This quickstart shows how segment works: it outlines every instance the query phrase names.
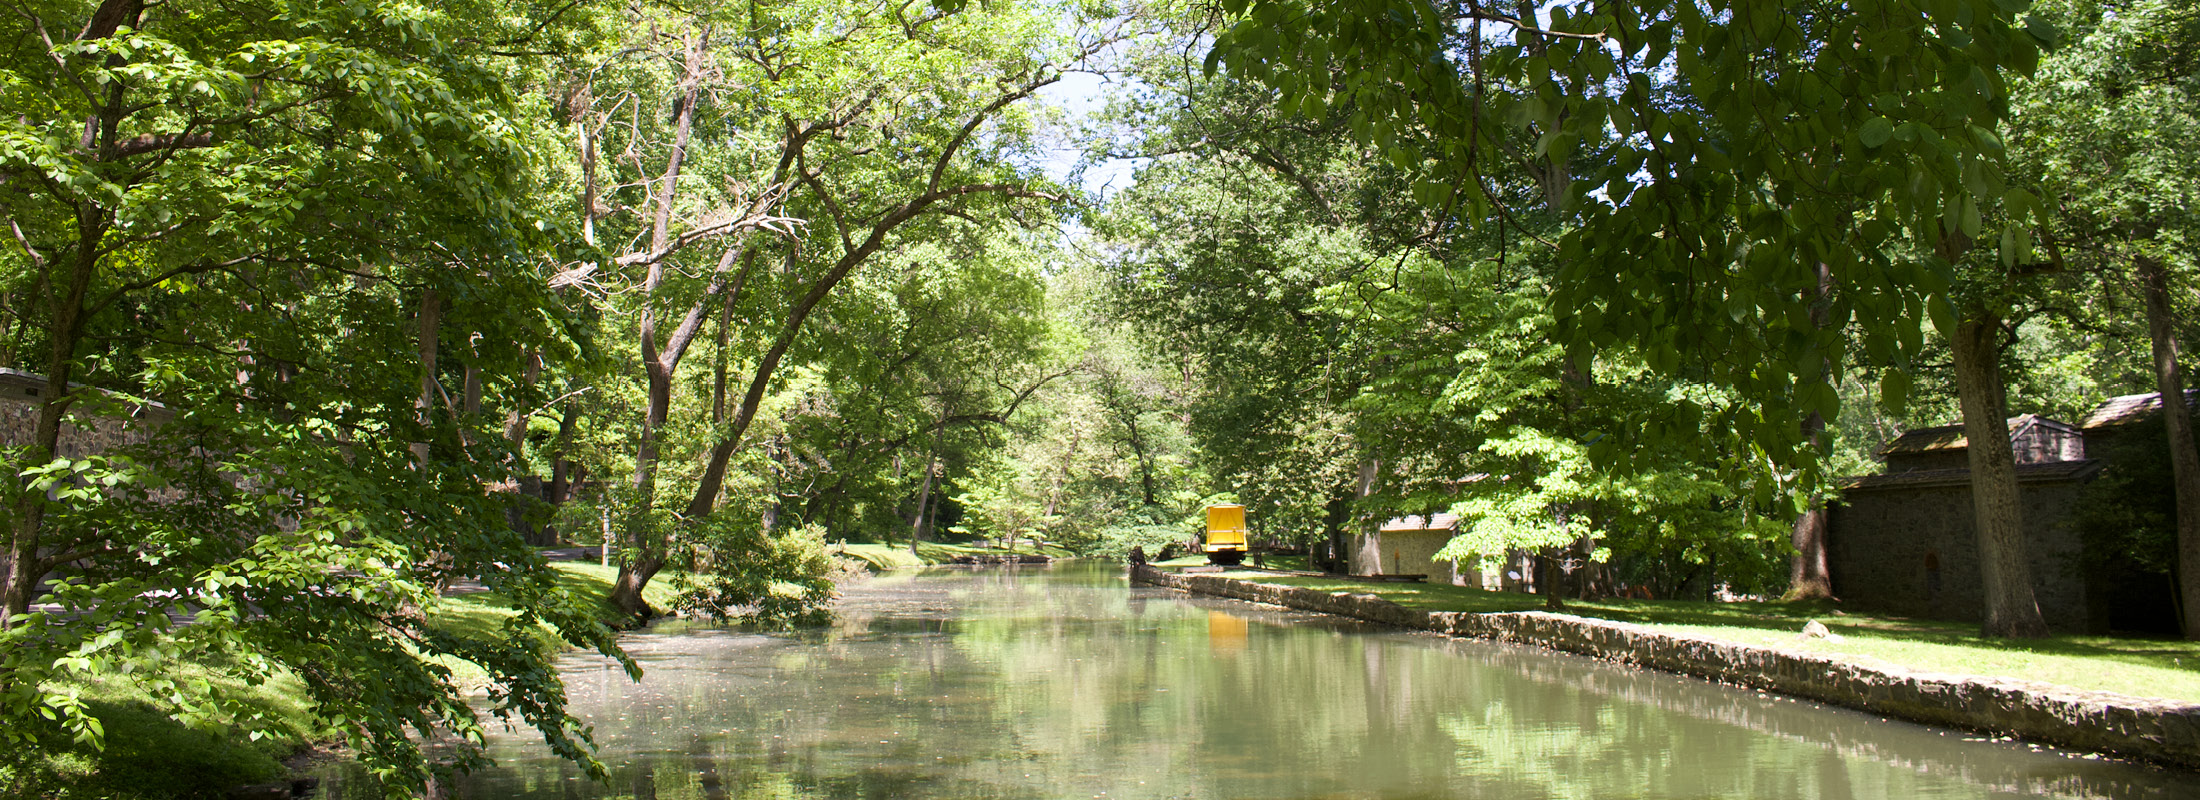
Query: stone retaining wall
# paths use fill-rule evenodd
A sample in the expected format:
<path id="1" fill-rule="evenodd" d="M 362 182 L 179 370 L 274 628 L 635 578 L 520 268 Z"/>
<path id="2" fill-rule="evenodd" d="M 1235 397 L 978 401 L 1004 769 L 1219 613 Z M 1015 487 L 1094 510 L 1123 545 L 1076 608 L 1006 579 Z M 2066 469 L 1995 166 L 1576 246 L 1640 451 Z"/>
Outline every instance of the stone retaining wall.
<path id="1" fill-rule="evenodd" d="M 1175 575 L 1145 565 L 1132 568 L 1134 582 L 1467 637 L 1526 644 L 1820 701 L 1913 721 L 2004 734 L 2076 749 L 2105 752 L 2191 769 L 2200 769 L 2200 706 L 2015 680 L 1929 674 L 1862 666 L 1821 655 L 1784 651 L 1659 631 L 1640 625 L 1541 612 L 1479 613 L 1416 611 L 1373 595 L 1261 584 L 1213 576 Z"/>

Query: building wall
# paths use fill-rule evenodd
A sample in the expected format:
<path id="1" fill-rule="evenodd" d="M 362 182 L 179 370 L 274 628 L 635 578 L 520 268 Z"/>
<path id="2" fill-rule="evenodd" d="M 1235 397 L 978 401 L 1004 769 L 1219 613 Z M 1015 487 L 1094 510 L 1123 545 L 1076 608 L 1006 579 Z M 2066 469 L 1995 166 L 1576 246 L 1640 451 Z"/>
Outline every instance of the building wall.
<path id="1" fill-rule="evenodd" d="M 1453 562 L 1432 558 L 1455 534 L 1449 529 L 1436 530 L 1388 530 L 1362 536 L 1359 547 L 1354 548 L 1355 557 L 1351 566 L 1354 574 L 1425 574 L 1432 583 L 1452 584 L 1458 580 L 1458 572 Z"/>
<path id="2" fill-rule="evenodd" d="M 73 459 L 104 452 L 115 447 L 144 442 L 160 427 L 172 419 L 173 413 L 168 409 L 155 405 L 135 407 L 130 418 L 91 416 L 73 411 L 64 422 L 57 446 L 57 456 Z M 10 370 L 0 370 L 0 447 L 18 447 L 27 445 L 34 440 L 40 407 L 47 398 L 47 389 L 43 379 Z"/>
<path id="3" fill-rule="evenodd" d="M 2073 461 L 2087 458 L 2083 433 L 2076 429 L 2042 420 L 2028 427 L 2012 444 L 2013 453 L 2017 463 L 2025 464 Z"/>
<path id="4" fill-rule="evenodd" d="M 1969 622 L 1984 618 L 1972 504 L 1967 484 L 1853 488 L 1831 510 L 1828 556 L 1834 592 L 1850 608 Z M 2020 492 L 2028 551 L 2038 603 L 2049 626 L 2066 631 L 2097 631 L 2105 625 L 2089 602 L 2079 537 L 2066 521 L 2075 504 L 2082 484 L 2075 480 L 2023 482 Z"/>
<path id="5" fill-rule="evenodd" d="M 1886 473 L 1954 469 L 1968 469 L 1968 455 L 1966 449 L 1943 449 L 1912 453 L 1886 453 Z"/>

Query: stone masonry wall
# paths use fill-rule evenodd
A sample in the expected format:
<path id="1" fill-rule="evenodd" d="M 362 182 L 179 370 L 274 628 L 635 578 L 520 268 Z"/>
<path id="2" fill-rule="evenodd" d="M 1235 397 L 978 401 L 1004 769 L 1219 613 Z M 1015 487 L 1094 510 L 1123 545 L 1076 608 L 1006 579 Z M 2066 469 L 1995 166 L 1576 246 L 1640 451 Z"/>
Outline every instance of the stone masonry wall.
<path id="1" fill-rule="evenodd" d="M 1852 608 L 1940 619 L 1973 620 L 1983 618 L 1981 580 L 1969 487 L 1959 485 L 1876 488 L 1850 491 L 1831 511 L 1828 555 L 1834 593 Z M 2039 607 L 2050 626 L 2062 631 L 2095 632 L 2105 621 L 2091 609 L 2083 565 L 2081 539 L 2067 522 L 2082 486 L 2074 482 L 2026 482 L 2021 493 L 2027 552 Z"/>
<path id="2" fill-rule="evenodd" d="M 1258 584 L 1213 576 L 1172 574 L 1140 565 L 1130 575 L 1135 582 L 1473 638 L 1526 644 L 1785 694 L 1920 722 L 1984 731 L 2085 750 L 2104 752 L 2200 770 L 2200 706 L 2013 680 L 1930 674 L 1868 667 L 1818 655 L 1743 645 L 1660 631 L 1637 625 L 1541 612 L 1495 613 L 1426 612 L 1408 609 L 1373 595 Z"/>
<path id="3" fill-rule="evenodd" d="M 144 442 L 155 431 L 174 417 L 172 411 L 156 404 L 133 408 L 133 416 L 127 419 L 73 412 L 64 421 L 57 447 L 57 456 L 74 459 L 101 453 L 120 446 Z M 35 436 L 38 415 L 47 389 L 44 379 L 10 370 L 0 370 L 0 446 L 13 447 L 27 445 Z"/>

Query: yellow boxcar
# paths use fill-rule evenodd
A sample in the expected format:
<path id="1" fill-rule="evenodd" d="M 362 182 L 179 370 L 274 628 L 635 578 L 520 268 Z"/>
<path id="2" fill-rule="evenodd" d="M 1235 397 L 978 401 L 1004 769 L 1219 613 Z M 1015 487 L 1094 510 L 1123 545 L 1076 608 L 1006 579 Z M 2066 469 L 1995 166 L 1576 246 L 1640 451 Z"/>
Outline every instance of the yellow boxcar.
<path id="1" fill-rule="evenodd" d="M 1243 562 L 1247 547 L 1247 532 L 1244 506 L 1236 504 L 1221 504 L 1208 507 L 1206 541 L 1203 549 L 1210 563 L 1225 565 L 1234 565 Z"/>

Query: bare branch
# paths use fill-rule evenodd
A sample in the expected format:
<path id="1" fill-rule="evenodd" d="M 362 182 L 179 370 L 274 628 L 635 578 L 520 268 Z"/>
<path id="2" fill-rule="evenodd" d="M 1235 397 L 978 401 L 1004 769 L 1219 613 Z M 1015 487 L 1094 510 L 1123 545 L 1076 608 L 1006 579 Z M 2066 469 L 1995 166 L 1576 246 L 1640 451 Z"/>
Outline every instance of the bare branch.
<path id="1" fill-rule="evenodd" d="M 111 291 L 95 303 L 85 312 L 85 316 L 96 315 L 113 303 L 130 293 L 150 288 L 168 280 L 185 275 L 198 274 L 224 270 L 259 259 L 265 253 L 254 253 L 221 262 L 204 262 L 177 267 L 143 280 L 124 284 Z"/>
<path id="2" fill-rule="evenodd" d="M 34 266 L 41 270 L 45 269 L 47 262 L 45 257 L 31 244 L 13 216 L 8 217 L 9 227 L 15 239 L 21 248 L 31 260 Z"/>
<path id="3" fill-rule="evenodd" d="M 215 143 L 211 132 L 196 133 L 164 134 L 144 134 L 118 142 L 115 153 L 123 158 L 147 153 L 206 147 Z"/>

